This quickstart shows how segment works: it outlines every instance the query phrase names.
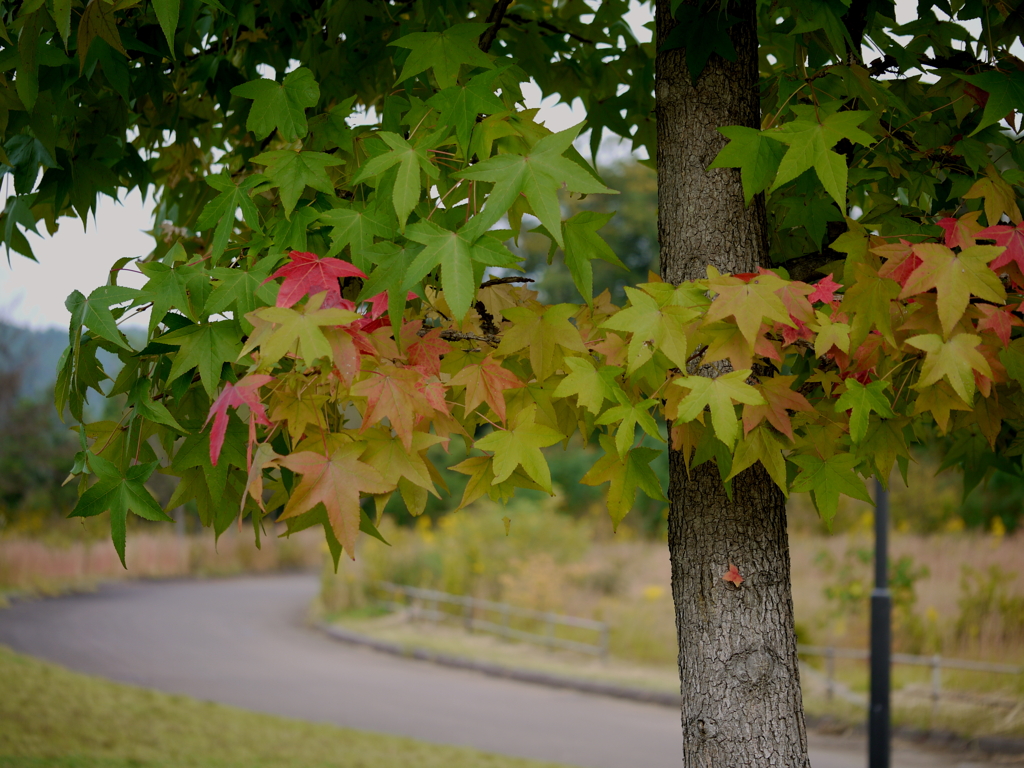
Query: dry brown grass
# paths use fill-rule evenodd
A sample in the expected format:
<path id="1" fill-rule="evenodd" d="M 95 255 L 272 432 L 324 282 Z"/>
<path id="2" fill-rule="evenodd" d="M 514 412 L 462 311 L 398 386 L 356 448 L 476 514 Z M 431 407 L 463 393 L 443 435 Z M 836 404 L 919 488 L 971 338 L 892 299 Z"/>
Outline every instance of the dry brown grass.
<path id="1" fill-rule="evenodd" d="M 239 533 L 231 529 L 216 542 L 209 532 L 197 535 L 180 536 L 171 531 L 158 533 L 142 532 L 129 533 L 126 550 L 127 570 L 123 568 L 110 539 L 51 542 L 14 536 L 0 538 L 0 590 L 19 590 L 46 594 L 60 591 L 91 588 L 101 581 L 137 578 L 223 575 L 319 567 L 322 556 L 322 537 L 311 531 L 282 540 L 273 535 L 264 536 L 261 549 L 255 548 L 251 532 Z"/>

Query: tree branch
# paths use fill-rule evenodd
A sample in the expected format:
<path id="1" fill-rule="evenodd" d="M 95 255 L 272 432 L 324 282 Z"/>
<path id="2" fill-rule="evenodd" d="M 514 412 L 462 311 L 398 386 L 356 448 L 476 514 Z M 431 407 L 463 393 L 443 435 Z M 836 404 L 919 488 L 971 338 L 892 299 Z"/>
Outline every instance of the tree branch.
<path id="1" fill-rule="evenodd" d="M 487 53 L 495 40 L 501 27 L 506 11 L 512 0 L 497 0 L 487 17 L 486 22 L 492 25 L 479 37 L 478 46 L 482 52 Z"/>
<path id="2" fill-rule="evenodd" d="M 480 287 L 482 289 L 499 285 L 518 283 L 531 283 L 536 281 L 531 278 L 515 276 L 510 277 L 494 278 L 483 283 Z"/>
<path id="3" fill-rule="evenodd" d="M 596 42 L 578 34 L 562 29 L 547 21 L 536 19 L 527 19 L 517 14 L 506 14 L 506 17 L 520 24 L 534 23 L 543 29 L 559 34 L 566 35 L 581 42 L 589 44 L 593 44 Z"/>

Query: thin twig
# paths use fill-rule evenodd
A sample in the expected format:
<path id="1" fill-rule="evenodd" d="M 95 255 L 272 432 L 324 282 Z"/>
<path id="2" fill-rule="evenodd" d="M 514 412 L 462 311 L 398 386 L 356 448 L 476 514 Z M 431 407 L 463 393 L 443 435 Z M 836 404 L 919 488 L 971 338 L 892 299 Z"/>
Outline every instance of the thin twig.
<path id="1" fill-rule="evenodd" d="M 510 276 L 512 277 L 493 278 L 481 284 L 480 288 L 482 289 L 499 285 L 519 283 L 531 283 L 536 281 L 532 278 L 516 276 Z"/>
<path id="2" fill-rule="evenodd" d="M 478 46 L 485 54 L 489 51 L 499 32 L 503 22 L 506 10 L 513 0 L 498 0 L 492 8 L 486 20 L 491 26 L 479 37 Z"/>

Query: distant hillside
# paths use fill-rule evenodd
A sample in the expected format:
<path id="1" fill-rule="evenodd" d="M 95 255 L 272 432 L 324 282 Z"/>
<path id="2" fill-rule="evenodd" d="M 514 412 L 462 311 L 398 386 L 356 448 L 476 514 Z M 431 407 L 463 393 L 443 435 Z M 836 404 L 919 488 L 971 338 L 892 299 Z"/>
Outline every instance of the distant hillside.
<path id="1" fill-rule="evenodd" d="M 43 394 L 56 381 L 56 370 L 61 355 L 68 342 L 68 335 L 66 331 L 54 329 L 37 331 L 21 328 L 10 324 L 0 323 L 0 373 L 8 373 L 16 370 L 20 371 L 20 384 L 16 397 L 25 397 L 34 398 Z"/>

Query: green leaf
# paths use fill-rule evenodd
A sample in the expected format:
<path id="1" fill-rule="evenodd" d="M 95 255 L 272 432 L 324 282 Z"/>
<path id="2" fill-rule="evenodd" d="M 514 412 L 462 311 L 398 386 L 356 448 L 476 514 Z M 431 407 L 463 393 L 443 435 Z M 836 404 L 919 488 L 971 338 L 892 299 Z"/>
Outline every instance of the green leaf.
<path id="1" fill-rule="evenodd" d="M 737 446 L 731 468 L 724 482 L 732 480 L 742 471 L 760 461 L 783 494 L 788 496 L 787 473 L 780 441 L 768 426 L 761 424 L 746 435 Z"/>
<path id="2" fill-rule="evenodd" d="M 54 0 L 51 13 L 59 33 L 66 47 L 70 33 L 71 11 L 71 0 Z"/>
<path id="3" fill-rule="evenodd" d="M 593 301 L 593 269 L 590 260 L 599 258 L 623 269 L 628 269 L 621 261 L 608 244 L 597 232 L 613 218 L 615 212 L 603 214 L 592 211 L 581 211 L 562 223 L 565 263 L 576 286 L 584 300 L 591 306 Z"/>
<path id="4" fill-rule="evenodd" d="M 975 135 L 987 127 L 997 123 L 1015 111 L 1024 113 L 1024 72 L 1011 70 L 1007 71 L 990 70 L 976 75 L 965 75 L 957 73 L 957 76 L 969 82 L 987 92 L 989 96 L 980 123 L 971 135 Z"/>
<path id="5" fill-rule="evenodd" d="M 523 409 L 516 417 L 510 430 L 496 430 L 477 440 L 474 446 L 482 450 L 494 452 L 494 470 L 495 478 L 491 485 L 497 485 L 510 477 L 517 467 L 521 466 L 527 475 L 546 491 L 551 493 L 551 478 L 547 462 L 540 449 L 554 444 L 564 439 L 562 434 L 549 427 L 536 424 L 536 405 Z"/>
<path id="6" fill-rule="evenodd" d="M 618 423 L 615 438 L 615 448 L 619 456 L 624 457 L 633 444 L 635 437 L 635 426 L 639 425 L 647 435 L 660 442 L 662 439 L 657 424 L 651 415 L 651 409 L 659 403 L 654 399 L 648 399 L 634 404 L 624 397 L 619 398 L 626 401 L 621 404 L 610 408 L 599 417 L 595 423 L 599 425 L 612 425 Z"/>
<path id="7" fill-rule="evenodd" d="M 18 44 L 18 50 L 20 61 L 15 82 L 16 92 L 30 113 L 33 109 L 38 96 L 39 85 L 38 80 L 38 49 L 40 45 L 40 12 L 36 11 L 29 16 L 25 21 L 20 34 Z"/>
<path id="8" fill-rule="evenodd" d="M 831 523 L 837 511 L 839 495 L 843 494 L 865 502 L 872 503 L 863 481 L 854 470 L 858 462 L 856 457 L 848 453 L 838 453 L 826 460 L 816 455 L 791 455 L 788 460 L 803 470 L 793 482 L 792 490 L 798 492 L 811 492 L 815 505 L 830 530 Z"/>
<path id="9" fill-rule="evenodd" d="M 168 43 L 169 48 L 173 53 L 174 47 L 174 38 L 179 16 L 180 8 L 182 0 L 152 0 L 157 17 Z"/>
<path id="10" fill-rule="evenodd" d="M 521 194 L 525 196 L 533 212 L 560 246 L 564 247 L 561 223 L 561 208 L 557 193 L 564 186 L 569 192 L 617 194 L 614 190 L 607 188 L 579 165 L 563 156 L 583 127 L 582 123 L 571 128 L 541 138 L 526 155 L 502 154 L 487 159 L 456 175 L 469 180 L 495 182 L 482 213 L 473 217 L 465 228 L 468 234 L 479 235 L 495 224 L 513 205 Z"/>
<path id="11" fill-rule="evenodd" d="M 314 107 L 320 99 L 319 87 L 311 71 L 304 67 L 299 67 L 284 77 L 281 85 L 270 79 L 258 79 L 232 88 L 231 94 L 253 100 L 245 127 L 259 140 L 266 138 L 276 127 L 287 141 L 305 137 L 308 131 L 304 109 Z"/>
<path id="12" fill-rule="evenodd" d="M 472 229 L 468 224 L 456 232 L 445 229 L 428 220 L 423 220 L 410 226 L 406 234 L 409 239 L 425 246 L 408 267 L 401 290 L 407 290 L 419 284 L 427 274 L 440 266 L 441 286 L 456 321 L 461 322 L 471 307 L 476 294 L 477 283 L 473 261 L 489 266 L 516 266 L 518 259 L 493 238 L 487 235 L 477 237 L 465 234 Z M 495 263 L 497 256 L 501 263 Z"/>
<path id="13" fill-rule="evenodd" d="M 247 269 L 240 266 L 229 268 L 220 267 L 210 270 L 209 275 L 218 282 L 206 303 L 205 309 L 208 314 L 221 313 L 231 309 L 245 331 L 250 333 L 252 326 L 244 316 L 263 306 L 273 305 L 276 299 L 277 283 L 265 283 L 277 260 L 270 258 L 262 258 L 252 267 Z"/>
<path id="14" fill-rule="evenodd" d="M 215 227 L 214 235 L 210 245 L 210 256 L 212 263 L 216 263 L 224 251 L 236 224 L 236 213 L 241 207 L 243 219 L 250 229 L 259 231 L 260 223 L 257 209 L 249 194 L 251 189 L 266 179 L 258 175 L 250 175 L 237 184 L 225 173 L 206 177 L 205 182 L 220 193 L 205 205 L 196 223 L 196 229 L 203 230 Z"/>
<path id="15" fill-rule="evenodd" d="M 622 373 L 622 368 L 610 366 L 601 366 L 598 370 L 590 357 L 567 357 L 564 361 L 570 372 L 557 386 L 551 395 L 557 398 L 563 398 L 575 395 L 580 406 L 585 408 L 595 415 L 599 414 L 604 401 L 616 402 L 618 398 L 616 392 L 620 390 L 614 379 Z"/>
<path id="16" fill-rule="evenodd" d="M 299 198 L 307 186 L 330 195 L 334 195 L 334 186 L 326 171 L 326 167 L 343 165 L 345 160 L 324 153 L 303 151 L 275 150 L 262 153 L 253 158 L 252 162 L 267 166 L 266 176 L 272 182 L 271 186 L 279 187 L 286 218 L 289 218 Z"/>
<path id="17" fill-rule="evenodd" d="M 633 448 L 620 458 L 609 435 L 600 435 L 600 442 L 605 453 L 584 476 L 580 482 L 592 486 L 609 483 L 606 500 L 613 523 L 613 529 L 617 526 L 634 505 L 637 491 L 641 490 L 652 499 L 659 501 L 666 501 L 659 479 L 649 464 L 662 452 L 655 449 L 644 447 Z"/>
<path id="18" fill-rule="evenodd" d="M 194 369 L 198 370 L 200 381 L 212 401 L 220 385 L 222 367 L 225 362 L 234 362 L 241 349 L 241 329 L 234 319 L 187 326 L 158 337 L 154 341 L 179 347 L 179 351 L 175 354 L 170 372 L 167 377 L 168 383 L 175 381 L 178 377 Z"/>
<path id="19" fill-rule="evenodd" d="M 753 197 L 766 189 L 778 169 L 785 152 L 784 148 L 776 141 L 772 141 L 761 132 L 755 129 L 741 126 L 727 126 L 717 129 L 730 140 L 708 167 L 708 170 L 719 168 L 740 168 L 745 201 L 749 205 Z"/>
<path id="20" fill-rule="evenodd" d="M 120 286 L 112 286 L 108 285 L 97 288 L 91 292 L 88 299 L 76 290 L 68 298 L 66 305 L 72 315 L 71 324 L 72 329 L 86 327 L 99 337 L 111 342 L 129 351 L 135 352 L 118 328 L 110 307 L 134 300 L 141 293 L 137 289 Z"/>
<path id="21" fill-rule="evenodd" d="M 872 114 L 865 111 L 842 111 L 819 120 L 814 105 L 799 105 L 791 107 L 799 118 L 778 128 L 765 131 L 763 135 L 790 146 L 781 161 L 772 191 L 797 177 L 808 169 L 813 168 L 826 191 L 835 200 L 842 211 L 846 210 L 847 165 L 845 157 L 829 150 L 844 138 L 865 145 L 871 145 L 875 139 L 857 127 Z"/>
<path id="22" fill-rule="evenodd" d="M 198 322 L 202 319 L 206 300 L 211 291 L 210 274 L 199 266 L 180 265 L 172 268 L 161 262 L 144 262 L 137 265 L 149 279 L 142 289 L 145 295 L 136 300 L 136 304 L 144 299 L 152 302 L 153 306 L 150 317 L 149 332 L 153 333 L 157 325 L 162 322 L 169 309 L 174 308 L 182 312 L 194 322 Z"/>
<path id="23" fill-rule="evenodd" d="M 387 131 L 376 134 L 390 147 L 391 151 L 374 157 L 362 166 L 353 183 L 377 176 L 394 166 L 398 165 L 392 196 L 394 206 L 399 222 L 399 227 L 403 232 L 408 217 L 419 201 L 422 187 L 420 176 L 421 168 L 431 179 L 438 179 L 439 171 L 431 162 L 426 150 L 435 146 L 440 137 L 437 133 L 416 147 L 398 135 Z"/>
<path id="24" fill-rule="evenodd" d="M 889 381 L 877 380 L 865 386 L 852 377 L 845 381 L 847 389 L 834 405 L 837 411 L 851 410 L 850 423 L 850 435 L 854 443 L 859 443 L 867 435 L 870 413 L 874 412 L 883 418 L 896 418 L 885 392 L 889 387 Z"/>
<path id="25" fill-rule="evenodd" d="M 396 83 L 400 83 L 428 69 L 432 70 L 441 90 L 455 86 L 462 64 L 472 67 L 493 68 L 492 57 L 482 52 L 477 45 L 478 38 L 490 25 L 483 23 L 456 24 L 443 32 L 415 32 L 389 44 L 411 50 Z"/>
<path id="26" fill-rule="evenodd" d="M 121 42 L 117 26 L 114 5 L 104 0 L 88 0 L 80 20 L 77 35 L 77 44 L 80 61 L 80 73 L 84 71 L 86 61 L 92 41 L 98 36 L 115 50 L 126 56 L 128 56 Z"/>
<path id="27" fill-rule="evenodd" d="M 673 305 L 661 306 L 657 300 L 646 292 L 627 286 L 625 291 L 630 301 L 630 306 L 613 315 L 602 324 L 604 328 L 631 333 L 627 356 L 627 373 L 631 374 L 652 358 L 654 349 L 658 349 L 673 363 L 684 371 L 687 364 L 688 341 L 685 331 L 687 323 L 699 316 L 698 308 Z"/>
<path id="28" fill-rule="evenodd" d="M 146 378 L 140 378 L 136 382 L 127 398 L 127 405 L 135 409 L 136 413 L 150 421 L 170 427 L 184 434 L 189 433 L 177 421 L 161 401 L 152 399 L 150 395 L 151 381 Z"/>
<path id="29" fill-rule="evenodd" d="M 69 517 L 92 517 L 109 510 L 112 539 L 123 565 L 126 569 L 125 552 L 127 515 L 129 511 L 146 520 L 173 522 L 143 484 L 158 466 L 158 462 L 131 466 L 124 475 L 112 462 L 91 453 L 87 459 L 89 467 L 100 480 L 82 495 Z"/>
<path id="30" fill-rule="evenodd" d="M 477 116 L 483 114 L 488 115 L 502 112 L 506 107 L 494 94 L 494 82 L 504 69 L 495 69 L 472 77 L 466 85 L 452 87 L 441 91 L 429 99 L 427 103 L 439 110 L 438 125 L 454 125 L 457 140 L 464 153 L 468 154 L 472 132 L 476 125 Z"/>
<path id="31" fill-rule="evenodd" d="M 373 243 L 374 237 L 386 238 L 393 235 L 393 221 L 378 208 L 373 205 L 362 209 L 339 207 L 320 214 L 320 221 L 331 228 L 332 245 L 326 256 L 336 256 L 347 246 L 351 246 L 352 263 L 365 272 L 367 268 L 366 258 L 362 255 Z"/>
<path id="32" fill-rule="evenodd" d="M 689 389 L 690 393 L 680 401 L 678 408 L 678 418 L 682 423 L 694 420 L 706 407 L 710 407 L 712 424 L 716 437 L 730 449 L 735 443 L 739 430 L 733 403 L 736 402 L 763 406 L 766 402 L 760 393 L 745 381 L 751 376 L 751 370 L 743 370 L 723 374 L 715 378 L 699 376 L 686 376 L 671 380 L 673 385 Z"/>
<path id="33" fill-rule="evenodd" d="M 703 7 L 699 5 L 683 5 L 672 9 L 677 23 L 670 31 L 659 50 L 684 49 L 687 67 L 693 84 L 696 83 L 712 54 L 718 54 L 721 58 L 731 61 L 736 61 L 736 51 L 727 30 L 739 20 L 724 12 L 722 7 L 709 4 Z"/>

